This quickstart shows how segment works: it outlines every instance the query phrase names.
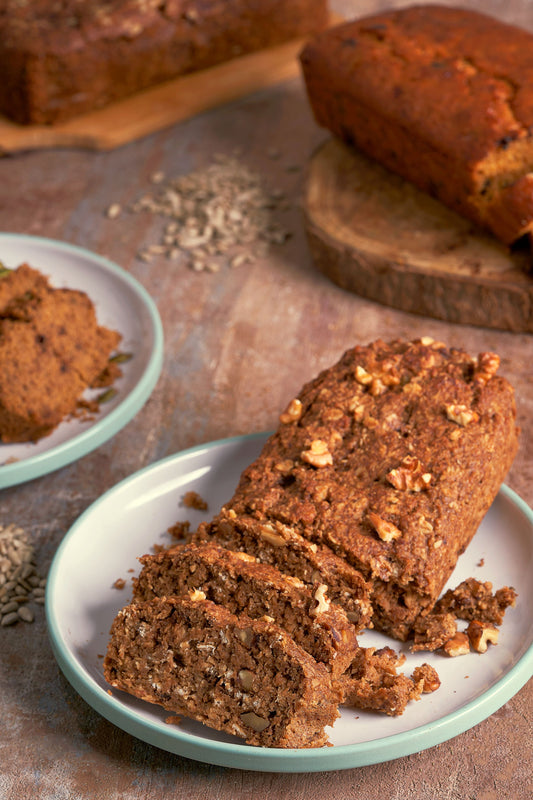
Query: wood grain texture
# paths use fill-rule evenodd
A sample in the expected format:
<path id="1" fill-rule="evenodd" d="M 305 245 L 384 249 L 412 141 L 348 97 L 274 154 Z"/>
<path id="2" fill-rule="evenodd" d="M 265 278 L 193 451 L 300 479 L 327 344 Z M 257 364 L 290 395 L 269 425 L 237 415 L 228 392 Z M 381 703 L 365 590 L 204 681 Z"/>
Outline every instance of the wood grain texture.
<path id="1" fill-rule="evenodd" d="M 318 268 L 341 287 L 378 302 L 406 311 L 452 322 L 525 332 L 533 332 L 533 255 L 526 249 L 512 253 L 492 237 L 483 233 L 427 195 L 336 139 L 330 139 L 316 151 L 310 161 L 303 205 L 311 253 Z"/>

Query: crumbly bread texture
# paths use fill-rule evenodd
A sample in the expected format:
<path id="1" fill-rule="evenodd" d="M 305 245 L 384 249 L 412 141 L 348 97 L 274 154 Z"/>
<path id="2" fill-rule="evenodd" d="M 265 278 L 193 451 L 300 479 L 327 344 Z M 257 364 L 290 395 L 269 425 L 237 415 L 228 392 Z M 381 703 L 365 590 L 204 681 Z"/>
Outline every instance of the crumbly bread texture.
<path id="1" fill-rule="evenodd" d="M 93 304 L 84 292 L 68 289 L 58 289 L 51 287 L 46 277 L 24 263 L 15 270 L 2 272 L 0 279 L 0 395 L 0 439 L 4 442 L 34 441 L 50 433 L 66 416 L 75 413 L 79 399 L 86 388 L 98 382 L 108 365 L 110 355 L 122 338 L 117 332 L 98 325 Z M 117 375 L 110 373 L 109 379 Z"/>
<path id="2" fill-rule="evenodd" d="M 266 619 L 252 620 L 244 615 L 236 616 L 223 607 L 196 596 L 197 600 L 190 597 L 159 598 L 125 607 L 115 618 L 104 666 L 104 674 L 110 685 L 176 713 L 191 717 L 212 727 L 243 738 L 250 744 L 271 747 L 319 747 L 328 743 L 325 727 L 333 724 L 338 715 L 337 707 L 339 696 L 332 688 L 329 671 L 297 645 L 286 631 Z"/>
<path id="3" fill-rule="evenodd" d="M 23 124 L 45 124 L 62 121 L 84 112 L 91 111 L 183 74 L 213 66 L 238 56 L 276 45 L 290 39 L 316 33 L 326 26 L 328 19 L 327 0 L 187 0 L 67 0 L 57 4 L 49 0 L 4 0 L 0 9 L 0 61 L 2 77 L 0 84 L 0 112 Z"/>
<path id="4" fill-rule="evenodd" d="M 321 584 L 327 585 L 327 595 L 335 604 L 341 606 L 357 632 L 372 627 L 372 607 L 370 599 L 370 585 L 357 570 L 336 554 L 326 545 L 310 542 L 293 529 L 276 520 L 268 521 L 258 521 L 251 516 L 244 514 L 237 516 L 233 510 L 224 507 L 212 522 L 201 524 L 192 537 L 195 542 L 216 542 L 229 549 L 253 555 L 260 562 L 274 566 L 283 573 L 296 577 L 311 587 Z"/>
<path id="5" fill-rule="evenodd" d="M 311 654 L 316 661 L 325 664 L 333 678 L 338 678 L 350 664 L 358 645 L 355 630 L 342 609 L 329 601 L 324 584 L 318 584 L 311 590 L 296 578 L 284 575 L 275 568 L 259 562 L 251 555 L 230 551 L 216 544 L 182 545 L 157 555 L 147 555 L 141 558 L 142 569 L 134 584 L 133 603 L 164 596 L 173 596 L 199 591 L 209 600 L 222 605 L 234 614 L 244 614 L 253 619 L 267 616 L 290 634 L 298 645 Z"/>
<path id="6" fill-rule="evenodd" d="M 341 684 L 344 694 L 344 704 L 358 709 L 384 713 L 390 716 L 399 716 L 404 712 L 408 702 L 419 700 L 422 693 L 431 693 L 439 688 L 440 680 L 435 669 L 426 663 L 416 667 L 411 678 L 397 671 L 403 664 L 406 657 L 398 655 L 390 646 L 379 649 L 360 647 L 350 666 L 342 678 Z"/>
<path id="7" fill-rule="evenodd" d="M 317 123 L 489 231 L 508 244 L 533 231 L 533 58 L 533 34 L 469 9 L 429 5 L 392 10 L 339 25 L 313 38 L 301 52 L 301 63 L 311 106 Z"/>
<path id="8" fill-rule="evenodd" d="M 465 620 L 476 620 L 501 626 L 507 607 L 514 607 L 516 603 L 517 591 L 512 587 L 503 587 L 493 592 L 493 587 L 490 581 L 482 582 L 474 578 L 468 578 L 453 589 L 447 590 L 434 607 L 434 613 L 451 613 L 457 618 Z"/>
<path id="9" fill-rule="evenodd" d="M 255 527 L 280 524 L 312 543 L 329 547 L 372 583 L 373 626 L 399 639 L 408 639 L 418 615 L 430 613 L 461 554 L 467 546 L 491 504 L 516 454 L 518 443 L 513 389 L 504 378 L 496 374 L 500 360 L 494 353 L 481 353 L 477 358 L 429 339 L 411 341 L 376 342 L 348 350 L 339 362 L 308 383 L 283 413 L 277 431 L 269 438 L 257 460 L 245 469 L 232 499 L 208 527 L 215 534 L 244 518 L 253 520 Z"/>

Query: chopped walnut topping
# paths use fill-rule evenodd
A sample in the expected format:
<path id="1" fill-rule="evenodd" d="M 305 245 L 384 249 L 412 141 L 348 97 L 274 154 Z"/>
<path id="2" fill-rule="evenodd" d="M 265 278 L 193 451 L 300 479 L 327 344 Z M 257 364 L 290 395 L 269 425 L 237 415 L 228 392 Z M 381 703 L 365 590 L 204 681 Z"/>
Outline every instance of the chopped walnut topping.
<path id="1" fill-rule="evenodd" d="M 422 491 L 428 487 L 432 479 L 432 475 L 423 471 L 422 465 L 418 458 L 408 455 L 402 461 L 400 466 L 389 471 L 386 476 L 390 483 L 397 489 L 404 491 L 408 490 L 416 492 Z"/>
<path id="2" fill-rule="evenodd" d="M 464 427 L 470 423 L 478 421 L 479 415 L 472 409 L 463 404 L 449 404 L 445 407 L 447 419 Z"/>
<path id="3" fill-rule="evenodd" d="M 297 398 L 293 398 L 290 402 L 284 412 L 279 417 L 281 423 L 286 424 L 296 422 L 300 419 L 302 415 L 303 407 L 301 401 Z"/>
<path id="4" fill-rule="evenodd" d="M 473 649 L 479 653 L 483 653 L 487 651 L 489 643 L 495 645 L 498 641 L 499 631 L 493 624 L 474 620 L 469 623 L 466 633 Z"/>
<path id="5" fill-rule="evenodd" d="M 333 459 L 331 453 L 329 452 L 328 445 L 325 441 L 318 439 L 312 441 L 309 450 L 302 451 L 301 456 L 302 460 L 315 467 L 319 468 L 333 465 Z"/>
<path id="6" fill-rule="evenodd" d="M 314 598 L 317 602 L 317 606 L 309 612 L 311 617 L 316 617 L 320 614 L 324 612 L 329 610 L 331 604 L 329 599 L 327 598 L 326 593 L 328 587 L 324 584 L 320 584 L 315 591 Z"/>
<path id="7" fill-rule="evenodd" d="M 451 657 L 455 657 L 468 654 L 470 651 L 470 646 L 469 639 L 466 633 L 457 632 L 452 638 L 445 642 L 442 648 L 447 655 Z"/>
<path id="8" fill-rule="evenodd" d="M 392 523 L 383 519 L 377 514 L 375 512 L 369 511 L 367 515 L 368 520 L 379 536 L 383 541 L 388 542 L 398 538 L 402 535 L 400 530 Z"/>
<path id="9" fill-rule="evenodd" d="M 371 384 L 373 380 L 373 376 L 367 372 L 365 368 L 359 365 L 355 366 L 355 377 L 356 381 L 362 385 L 366 386 Z"/>
<path id="10" fill-rule="evenodd" d="M 500 359 L 497 354 L 490 352 L 484 352 L 479 354 L 477 362 L 474 368 L 474 381 L 478 383 L 485 384 L 492 378 L 499 368 L 500 363 Z"/>
<path id="11" fill-rule="evenodd" d="M 271 544 L 276 547 L 283 546 L 287 543 L 282 536 L 278 534 L 273 526 L 269 524 L 265 524 L 260 527 L 259 531 L 261 538 L 265 540 Z"/>
<path id="12" fill-rule="evenodd" d="M 365 406 L 358 402 L 352 402 L 349 407 L 350 411 L 352 411 L 354 418 L 356 422 L 362 422 L 365 414 Z"/>
<path id="13" fill-rule="evenodd" d="M 198 601 L 207 599 L 206 598 L 206 594 L 202 591 L 197 589 L 192 591 L 189 594 L 190 599 L 195 602 Z"/>
<path id="14" fill-rule="evenodd" d="M 440 686 L 441 682 L 437 672 L 432 666 L 424 662 L 422 665 L 415 667 L 412 676 L 412 680 L 417 684 L 421 682 L 422 684 L 422 693 L 431 693 L 437 690 Z"/>

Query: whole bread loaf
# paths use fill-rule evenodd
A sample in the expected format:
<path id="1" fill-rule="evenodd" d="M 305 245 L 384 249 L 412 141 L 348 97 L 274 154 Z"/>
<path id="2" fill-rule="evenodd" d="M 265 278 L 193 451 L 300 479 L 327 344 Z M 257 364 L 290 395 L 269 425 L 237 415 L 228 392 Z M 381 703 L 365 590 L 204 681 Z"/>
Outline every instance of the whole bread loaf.
<path id="1" fill-rule="evenodd" d="M 215 65 L 229 59 L 319 31 L 327 24 L 327 0 L 156 0 L 63 0 L 59 3 L 49 0 L 5 0 L 0 5 L 0 112 L 20 123 L 53 123 L 96 109 L 183 74 Z"/>
<path id="2" fill-rule="evenodd" d="M 204 527 L 211 540 L 226 543 L 230 526 L 238 527 L 240 518 L 259 531 L 281 524 L 316 545 L 326 545 L 370 581 L 374 626 L 398 639 L 408 639 L 417 617 L 430 612 L 455 566 L 494 499 L 516 453 L 518 440 L 513 388 L 497 371 L 500 358 L 491 352 L 475 357 L 431 339 L 411 341 L 375 342 L 346 351 L 341 360 L 309 382 L 283 413 L 278 429 L 267 441 L 260 456 L 244 471 L 234 495 L 218 516 Z"/>
<path id="3" fill-rule="evenodd" d="M 508 245 L 533 231 L 533 34 L 469 9 L 420 4 L 341 24 L 316 36 L 304 47 L 300 58 L 309 98 L 317 123 L 484 228 Z"/>

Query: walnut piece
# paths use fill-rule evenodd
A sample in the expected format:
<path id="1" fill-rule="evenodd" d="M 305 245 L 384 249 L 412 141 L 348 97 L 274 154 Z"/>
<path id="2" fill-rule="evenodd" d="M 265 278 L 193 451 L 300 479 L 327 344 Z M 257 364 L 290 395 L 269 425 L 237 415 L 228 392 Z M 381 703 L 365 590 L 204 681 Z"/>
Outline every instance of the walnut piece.
<path id="1" fill-rule="evenodd" d="M 324 584 L 320 584 L 317 588 L 313 598 L 317 601 L 317 606 L 309 612 L 310 616 L 315 617 L 324 612 L 329 610 L 331 604 L 329 599 L 327 598 L 326 593 L 328 587 Z"/>
<path id="2" fill-rule="evenodd" d="M 485 384 L 492 378 L 499 368 L 500 363 L 500 359 L 497 354 L 490 352 L 484 352 L 479 354 L 474 370 L 474 380 L 476 383 Z"/>
<path id="3" fill-rule="evenodd" d="M 372 384 L 373 377 L 366 369 L 359 365 L 355 366 L 355 378 L 358 383 L 366 386 Z"/>
<path id="4" fill-rule="evenodd" d="M 293 398 L 290 402 L 284 412 L 279 417 L 281 423 L 286 424 L 296 422 L 300 419 L 302 415 L 303 407 L 301 401 L 297 398 Z"/>
<path id="5" fill-rule="evenodd" d="M 469 639 L 466 633 L 461 632 L 457 632 L 452 638 L 445 642 L 442 648 L 447 655 L 451 657 L 455 657 L 468 654 L 470 651 L 470 646 Z"/>
<path id="6" fill-rule="evenodd" d="M 367 515 L 368 520 L 379 536 L 383 541 L 388 542 L 398 538 L 402 535 L 401 531 L 392 523 L 383 519 L 377 514 L 375 512 L 369 511 Z"/>
<path id="7" fill-rule="evenodd" d="M 479 653 L 483 653 L 487 651 L 489 644 L 497 644 L 499 633 L 498 629 L 490 623 L 486 623 L 478 620 L 472 620 L 469 624 L 466 633 L 473 649 Z"/>
<path id="8" fill-rule="evenodd" d="M 324 440 L 316 439 L 311 442 L 310 449 L 301 452 L 301 456 L 302 460 L 317 468 L 321 468 L 327 466 L 331 466 L 333 463 L 333 459 L 331 453 L 329 452 L 328 445 Z"/>
<path id="9" fill-rule="evenodd" d="M 474 411 L 463 404 L 448 404 L 445 408 L 447 418 L 459 425 L 465 427 L 471 422 L 475 422 L 479 419 L 479 415 Z"/>
<path id="10" fill-rule="evenodd" d="M 283 546 L 286 544 L 284 538 L 275 531 L 274 527 L 269 524 L 264 525 L 260 526 L 259 531 L 261 538 L 265 540 L 272 545 L 276 547 Z"/>
<path id="11" fill-rule="evenodd" d="M 421 463 L 417 457 L 407 455 L 402 461 L 399 467 L 390 470 L 386 477 L 393 487 L 399 490 L 405 491 L 408 490 L 418 492 L 427 489 L 432 479 L 432 475 L 424 471 Z"/>

